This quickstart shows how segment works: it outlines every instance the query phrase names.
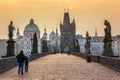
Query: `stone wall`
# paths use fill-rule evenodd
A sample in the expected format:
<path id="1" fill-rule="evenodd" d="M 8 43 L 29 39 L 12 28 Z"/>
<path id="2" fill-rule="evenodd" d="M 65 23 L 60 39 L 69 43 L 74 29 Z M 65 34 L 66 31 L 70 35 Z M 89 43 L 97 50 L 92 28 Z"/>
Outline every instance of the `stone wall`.
<path id="1" fill-rule="evenodd" d="M 15 56 L 13 57 L 9 57 L 0 59 L 0 73 L 1 73 L 14 67 L 17 65 L 17 61 Z M 30 61 L 34 60 L 41 57 L 45 56 L 45 54 L 34 54 L 30 56 Z"/>
<path id="2" fill-rule="evenodd" d="M 99 56 L 95 56 L 91 55 L 91 61 L 99 63 L 112 69 L 120 72 L 120 58 L 113 57 Z M 73 54 L 79 57 L 82 57 L 84 59 L 88 59 L 85 57 L 88 57 L 84 54 L 79 53 L 75 53 Z"/>
<path id="3" fill-rule="evenodd" d="M 115 70 L 119 71 L 120 73 L 120 58 L 110 57 L 100 56 L 100 64 L 104 65 Z"/>

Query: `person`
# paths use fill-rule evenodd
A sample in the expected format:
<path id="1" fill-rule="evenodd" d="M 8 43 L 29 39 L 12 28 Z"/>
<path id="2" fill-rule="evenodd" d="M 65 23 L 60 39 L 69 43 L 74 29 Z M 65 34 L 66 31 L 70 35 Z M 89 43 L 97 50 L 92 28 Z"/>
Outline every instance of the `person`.
<path id="1" fill-rule="evenodd" d="M 28 72 L 28 68 L 29 62 L 29 53 L 25 53 L 25 72 Z"/>
<path id="2" fill-rule="evenodd" d="M 22 50 L 21 50 L 19 54 L 16 56 L 18 64 L 18 76 L 21 72 L 21 75 L 25 74 L 23 73 L 23 69 L 25 58 L 25 57 Z"/>

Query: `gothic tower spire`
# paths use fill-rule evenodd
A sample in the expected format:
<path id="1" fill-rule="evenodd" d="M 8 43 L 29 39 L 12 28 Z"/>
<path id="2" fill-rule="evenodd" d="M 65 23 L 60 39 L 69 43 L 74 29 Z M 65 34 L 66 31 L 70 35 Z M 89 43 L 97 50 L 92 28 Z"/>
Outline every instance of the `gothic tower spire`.
<path id="1" fill-rule="evenodd" d="M 56 27 L 56 38 L 58 35 L 58 29 Z"/>
<path id="2" fill-rule="evenodd" d="M 65 10 L 64 14 L 64 18 L 63 23 L 64 25 L 69 24 L 70 24 L 70 22 L 69 11 L 66 12 Z"/>
<path id="3" fill-rule="evenodd" d="M 17 38 L 20 36 L 19 29 L 18 27 L 17 29 L 17 34 L 16 32 Z"/>
<path id="4" fill-rule="evenodd" d="M 60 35 L 61 33 L 60 37 L 61 36 L 60 40 L 61 38 L 61 43 L 60 48 L 61 46 L 61 52 L 66 52 L 65 49 L 67 48 L 68 51 L 73 51 L 73 44 L 76 37 L 76 29 L 75 20 L 74 18 L 72 24 L 70 21 L 69 11 L 65 11 L 64 14 L 63 20 L 63 24 L 60 23 Z M 64 44 L 64 45 L 63 46 L 63 44 Z"/>
<path id="5" fill-rule="evenodd" d="M 95 29 L 95 37 L 98 37 L 97 29 Z"/>

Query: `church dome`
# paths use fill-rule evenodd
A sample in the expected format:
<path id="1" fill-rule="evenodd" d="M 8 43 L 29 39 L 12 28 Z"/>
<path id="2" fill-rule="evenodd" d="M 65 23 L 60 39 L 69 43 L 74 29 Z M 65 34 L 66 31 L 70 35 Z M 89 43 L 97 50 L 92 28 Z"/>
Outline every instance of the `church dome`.
<path id="1" fill-rule="evenodd" d="M 35 23 L 34 25 L 34 21 L 35 20 L 31 19 L 29 24 L 27 25 L 26 26 L 24 30 L 24 32 L 39 32 L 39 29 L 37 25 Z"/>
<path id="2" fill-rule="evenodd" d="M 55 32 L 53 30 L 50 34 L 50 36 L 55 36 Z"/>

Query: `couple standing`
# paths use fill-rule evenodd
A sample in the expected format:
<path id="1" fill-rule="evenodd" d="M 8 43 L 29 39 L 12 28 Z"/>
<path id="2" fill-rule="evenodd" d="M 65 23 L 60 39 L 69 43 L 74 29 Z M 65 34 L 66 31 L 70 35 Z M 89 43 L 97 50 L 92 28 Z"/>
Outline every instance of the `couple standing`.
<path id="1" fill-rule="evenodd" d="M 23 76 L 24 72 L 23 74 L 24 62 L 25 64 L 25 72 L 28 72 L 28 68 L 29 60 L 29 54 L 27 53 L 24 54 L 22 50 L 21 50 L 19 54 L 16 56 L 18 64 L 18 74 L 20 74 L 20 72 Z"/>

